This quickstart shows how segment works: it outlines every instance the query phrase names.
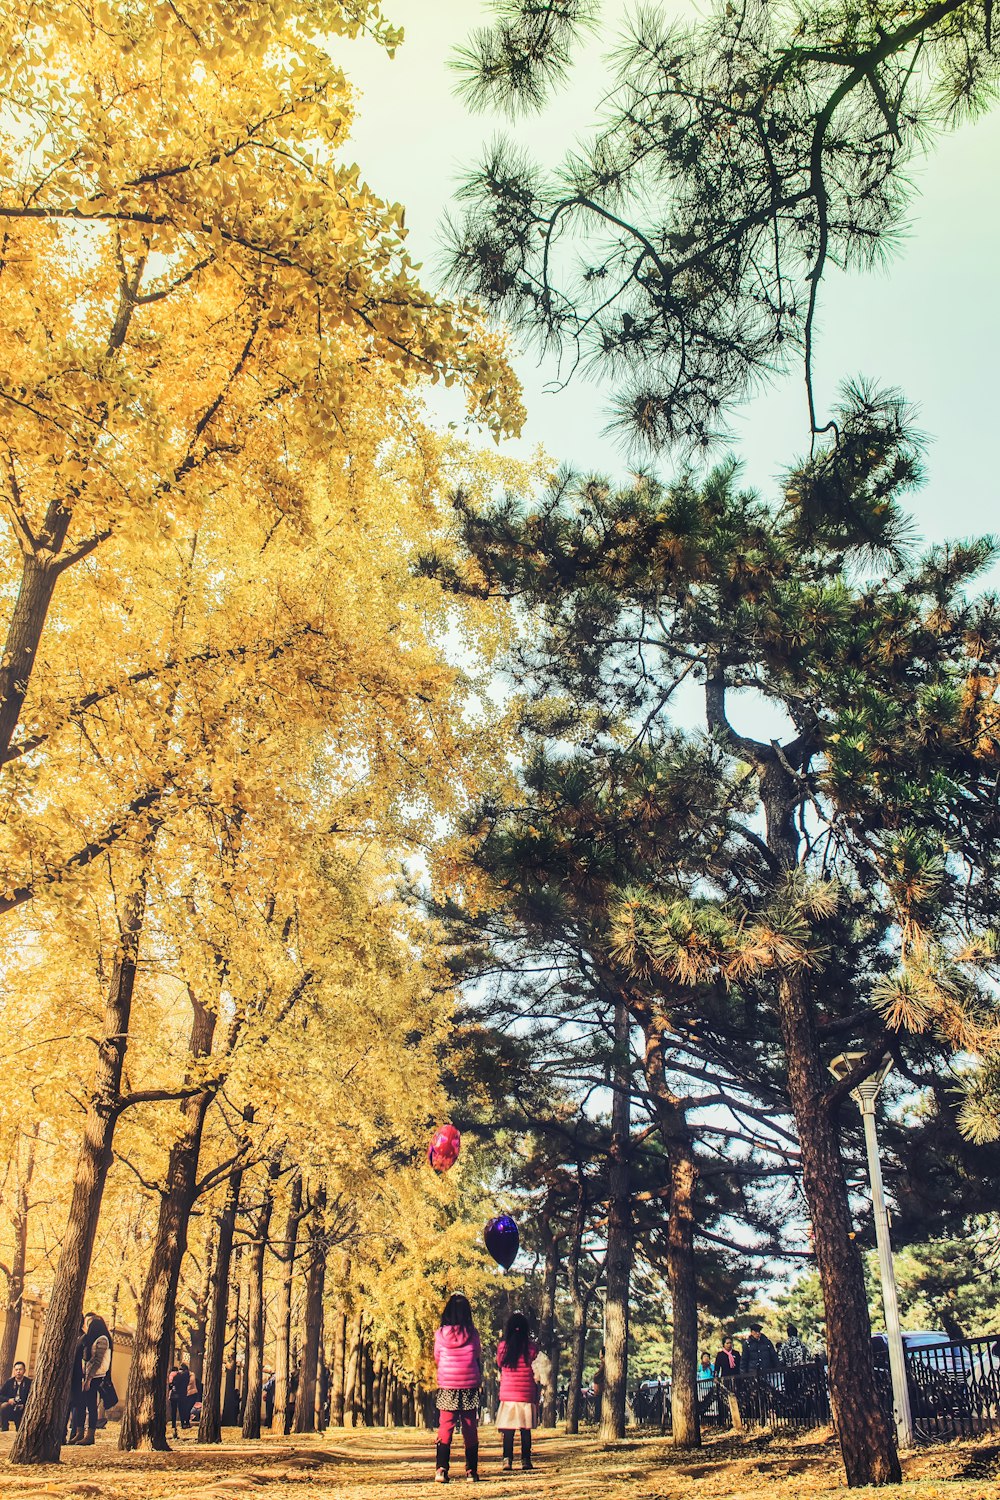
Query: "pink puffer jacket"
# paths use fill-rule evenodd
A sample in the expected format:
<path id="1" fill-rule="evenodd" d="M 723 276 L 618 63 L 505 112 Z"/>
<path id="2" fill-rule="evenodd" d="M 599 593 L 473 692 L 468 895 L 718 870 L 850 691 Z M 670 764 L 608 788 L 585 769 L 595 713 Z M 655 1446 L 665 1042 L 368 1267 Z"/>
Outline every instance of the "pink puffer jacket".
<path id="1" fill-rule="evenodd" d="M 474 1389 L 480 1385 L 482 1378 L 482 1362 L 480 1337 L 474 1328 L 470 1331 L 455 1325 L 444 1325 L 438 1329 L 435 1336 L 434 1355 L 437 1371 L 438 1388 L 443 1389 Z"/>
<path id="2" fill-rule="evenodd" d="M 527 1358 L 522 1357 L 514 1367 L 508 1367 L 502 1363 L 507 1346 L 502 1339 L 497 1347 L 497 1363 L 500 1375 L 499 1400 L 504 1401 L 534 1403 L 538 1402 L 538 1390 L 531 1366 L 540 1351 L 533 1343 L 529 1345 Z"/>

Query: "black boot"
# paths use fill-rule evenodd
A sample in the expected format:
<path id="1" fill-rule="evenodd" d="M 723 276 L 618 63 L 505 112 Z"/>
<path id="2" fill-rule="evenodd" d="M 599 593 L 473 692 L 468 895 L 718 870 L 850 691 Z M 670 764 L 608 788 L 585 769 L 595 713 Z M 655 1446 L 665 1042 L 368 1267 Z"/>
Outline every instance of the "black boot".
<path id="1" fill-rule="evenodd" d="M 478 1459 L 479 1451 L 478 1442 L 473 1446 L 467 1446 L 466 1451 L 466 1479 L 471 1482 L 478 1482 L 479 1478 L 478 1471 Z"/>
<path id="2" fill-rule="evenodd" d="M 521 1445 L 522 1471 L 529 1471 L 533 1469 L 531 1457 L 531 1433 L 530 1429 L 521 1429 L 520 1435 Z"/>
<path id="3" fill-rule="evenodd" d="M 450 1445 L 442 1442 L 436 1442 L 436 1468 L 435 1481 L 442 1483 L 447 1483 L 449 1478 L 450 1450 Z"/>

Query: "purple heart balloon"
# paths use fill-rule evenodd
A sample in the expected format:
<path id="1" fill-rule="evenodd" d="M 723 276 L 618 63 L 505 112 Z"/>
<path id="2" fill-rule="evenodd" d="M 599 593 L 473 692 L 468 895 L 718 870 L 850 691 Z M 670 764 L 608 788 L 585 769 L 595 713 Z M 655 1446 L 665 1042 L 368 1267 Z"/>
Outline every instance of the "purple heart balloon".
<path id="1" fill-rule="evenodd" d="M 519 1234 L 516 1223 L 510 1215 L 502 1214 L 489 1221 L 485 1227 L 484 1238 L 486 1246 L 493 1259 L 506 1270 L 510 1269 L 519 1251 Z"/>

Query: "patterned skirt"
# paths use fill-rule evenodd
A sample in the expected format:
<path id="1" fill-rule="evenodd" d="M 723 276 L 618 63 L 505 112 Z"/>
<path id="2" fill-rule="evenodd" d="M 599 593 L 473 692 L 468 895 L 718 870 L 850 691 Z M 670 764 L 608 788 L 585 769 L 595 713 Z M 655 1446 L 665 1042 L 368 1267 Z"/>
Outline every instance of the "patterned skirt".
<path id="1" fill-rule="evenodd" d="M 480 1404 L 479 1388 L 439 1388 L 437 1392 L 436 1404 L 439 1411 L 448 1411 L 456 1413 L 462 1413 L 477 1412 Z"/>

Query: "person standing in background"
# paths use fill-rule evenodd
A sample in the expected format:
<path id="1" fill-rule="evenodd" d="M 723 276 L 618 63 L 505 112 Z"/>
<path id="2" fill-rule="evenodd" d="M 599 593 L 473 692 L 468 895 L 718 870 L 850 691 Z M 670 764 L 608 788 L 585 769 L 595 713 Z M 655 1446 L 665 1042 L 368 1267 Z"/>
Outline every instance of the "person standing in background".
<path id="1" fill-rule="evenodd" d="M 68 1441 L 81 1445 L 92 1445 L 96 1440 L 98 1398 L 101 1382 L 110 1369 L 112 1353 L 112 1341 L 106 1322 L 99 1314 L 88 1312 L 84 1318 L 84 1332 L 80 1351 L 82 1362 L 81 1387 L 74 1430 L 79 1434 Z"/>

